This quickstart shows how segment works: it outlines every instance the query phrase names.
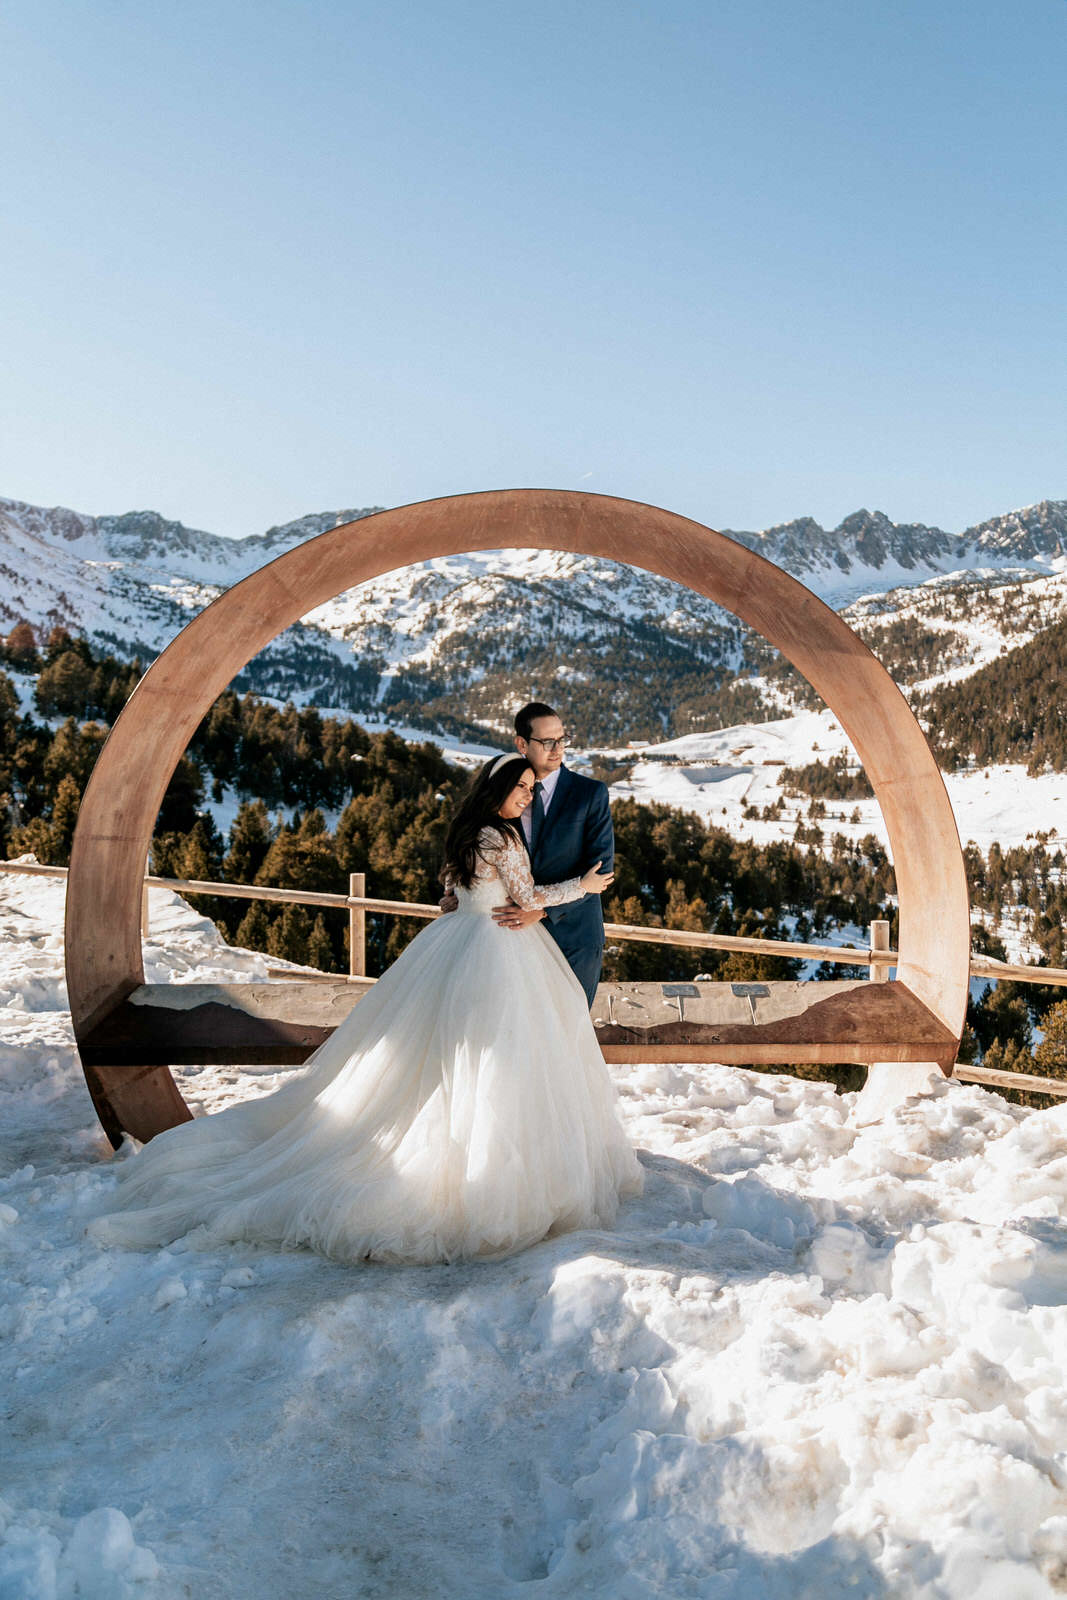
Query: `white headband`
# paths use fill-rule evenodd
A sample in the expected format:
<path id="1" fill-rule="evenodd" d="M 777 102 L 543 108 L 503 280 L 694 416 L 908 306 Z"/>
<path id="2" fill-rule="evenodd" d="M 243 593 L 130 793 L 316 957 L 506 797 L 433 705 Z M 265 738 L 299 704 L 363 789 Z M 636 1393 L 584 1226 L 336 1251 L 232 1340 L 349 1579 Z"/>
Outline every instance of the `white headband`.
<path id="1" fill-rule="evenodd" d="M 493 776 L 500 768 L 504 763 L 514 760 L 526 760 L 526 758 L 517 752 L 501 754 L 493 763 L 489 770 L 488 776 Z"/>

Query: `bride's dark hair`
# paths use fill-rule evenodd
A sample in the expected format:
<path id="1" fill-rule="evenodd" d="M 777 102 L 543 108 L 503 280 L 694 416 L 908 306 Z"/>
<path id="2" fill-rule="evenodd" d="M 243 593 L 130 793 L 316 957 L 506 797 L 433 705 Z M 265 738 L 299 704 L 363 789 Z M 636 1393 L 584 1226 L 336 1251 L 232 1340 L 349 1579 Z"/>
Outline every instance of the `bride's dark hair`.
<path id="1" fill-rule="evenodd" d="M 511 837 L 523 841 L 518 821 L 499 816 L 499 807 L 518 782 L 523 770 L 533 770 L 524 757 L 517 753 L 506 761 L 496 756 L 477 772 L 452 821 L 445 841 L 445 871 L 461 886 L 470 887 L 477 869 L 477 843 L 483 827 L 492 827 L 505 839 Z"/>

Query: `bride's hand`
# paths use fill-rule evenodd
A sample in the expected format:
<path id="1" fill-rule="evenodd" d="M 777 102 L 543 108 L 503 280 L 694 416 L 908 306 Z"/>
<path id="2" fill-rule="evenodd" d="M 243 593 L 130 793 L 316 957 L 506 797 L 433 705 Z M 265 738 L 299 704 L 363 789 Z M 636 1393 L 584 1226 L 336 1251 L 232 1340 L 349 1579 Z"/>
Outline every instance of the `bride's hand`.
<path id="1" fill-rule="evenodd" d="M 602 894 L 610 885 L 615 877 L 613 872 L 600 873 L 599 869 L 602 863 L 599 861 L 581 877 L 580 882 L 583 891 L 588 894 Z"/>

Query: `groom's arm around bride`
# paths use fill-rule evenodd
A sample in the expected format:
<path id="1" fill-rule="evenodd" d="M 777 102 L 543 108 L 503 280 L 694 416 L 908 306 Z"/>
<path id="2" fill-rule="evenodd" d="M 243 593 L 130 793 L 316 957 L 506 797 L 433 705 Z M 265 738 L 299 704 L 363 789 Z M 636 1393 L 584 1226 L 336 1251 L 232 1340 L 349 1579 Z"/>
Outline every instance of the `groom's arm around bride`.
<path id="1" fill-rule="evenodd" d="M 542 702 L 530 702 L 515 717 L 516 749 L 526 757 L 536 777 L 535 801 L 520 818 L 535 883 L 544 885 L 580 875 L 600 861 L 605 872 L 614 870 L 614 841 L 608 793 L 605 784 L 573 772 L 564 765 L 566 738 L 561 720 L 554 710 Z M 540 911 L 529 911 L 510 905 L 497 908 L 493 916 L 502 926 L 518 928 L 544 917 L 546 927 L 570 965 L 592 1006 L 600 976 L 604 945 L 604 923 L 600 896 L 588 895 L 578 901 Z"/>

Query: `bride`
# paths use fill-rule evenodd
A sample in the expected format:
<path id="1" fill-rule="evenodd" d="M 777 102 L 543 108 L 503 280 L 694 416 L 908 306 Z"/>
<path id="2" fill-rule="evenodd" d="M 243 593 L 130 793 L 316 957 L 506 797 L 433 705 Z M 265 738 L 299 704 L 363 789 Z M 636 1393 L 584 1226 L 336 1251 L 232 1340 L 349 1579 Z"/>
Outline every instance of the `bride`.
<path id="1" fill-rule="evenodd" d="M 537 923 L 517 931 L 499 928 L 489 915 L 504 893 L 524 907 L 556 905 L 604 890 L 613 879 L 596 866 L 570 881 L 535 888 L 517 819 L 532 800 L 534 773 L 518 753 L 499 756 L 480 769 L 447 834 L 445 880 L 460 900 L 458 910 L 426 926 L 309 1060 L 302 1075 L 273 1094 L 169 1129 L 122 1165 L 115 1210 L 89 1224 L 99 1242 L 147 1248 L 185 1237 L 196 1246 L 243 1239 L 288 1248 L 307 1246 L 343 1262 L 431 1263 L 514 1252 L 552 1233 L 613 1222 L 620 1195 L 640 1193 L 643 1173 L 618 1121 L 614 1092 L 592 1027 L 584 994 L 556 944 Z"/>

